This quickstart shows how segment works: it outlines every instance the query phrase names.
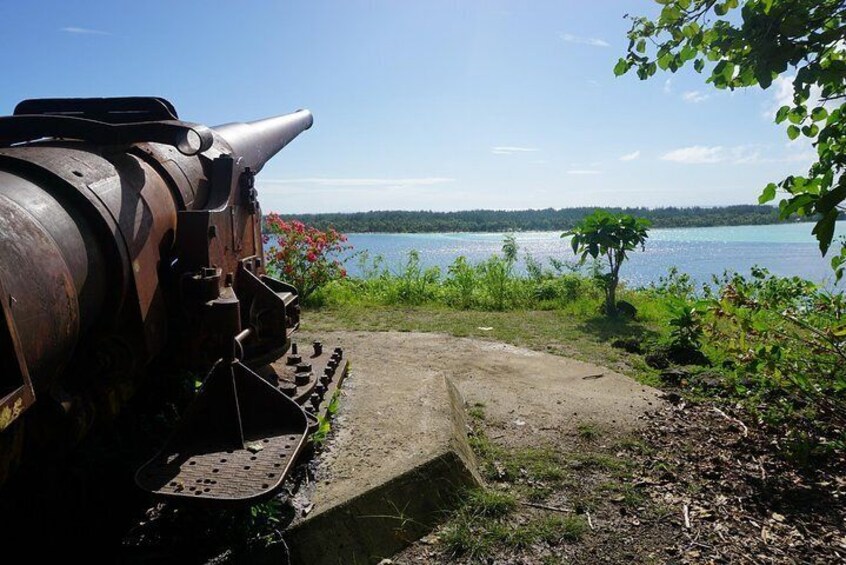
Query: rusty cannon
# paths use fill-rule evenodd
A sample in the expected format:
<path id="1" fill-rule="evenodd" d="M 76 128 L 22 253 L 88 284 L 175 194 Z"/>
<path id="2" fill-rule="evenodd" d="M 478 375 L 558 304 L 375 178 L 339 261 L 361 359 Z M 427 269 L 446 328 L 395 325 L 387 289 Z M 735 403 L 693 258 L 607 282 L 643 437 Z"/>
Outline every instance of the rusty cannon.
<path id="1" fill-rule="evenodd" d="M 345 374 L 347 365 L 343 350 L 316 343 L 298 349 L 291 339 L 300 317 L 297 289 L 266 274 L 255 176 L 270 158 L 312 125 L 312 114 L 305 110 L 259 121 L 208 127 L 179 120 L 174 106 L 163 98 L 26 99 L 9 116 L 0 118 L 0 461 L 0 486 L 21 466 L 70 449 L 92 428 L 111 420 L 149 375 L 151 365 L 205 374 L 201 390 L 160 452 L 136 472 L 136 484 L 154 494 L 214 501 L 251 501 L 272 495 L 288 474 Z"/>

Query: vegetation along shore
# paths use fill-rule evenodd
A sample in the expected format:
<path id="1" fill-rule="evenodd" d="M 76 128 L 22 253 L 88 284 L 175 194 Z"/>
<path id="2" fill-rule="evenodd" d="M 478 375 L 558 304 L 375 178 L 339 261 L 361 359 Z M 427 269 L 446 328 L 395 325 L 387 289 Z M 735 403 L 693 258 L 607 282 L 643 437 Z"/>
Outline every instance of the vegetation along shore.
<path id="1" fill-rule="evenodd" d="M 282 214 L 280 218 L 287 221 L 298 220 L 323 230 L 332 227 L 344 233 L 407 233 L 464 232 L 552 231 L 572 228 L 585 217 L 595 211 L 596 207 L 578 207 L 578 208 L 511 210 L 477 210 L 446 212 L 424 211 L 377 211 L 346 213 L 300 214 Z M 648 219 L 655 228 L 702 227 L 741 225 L 760 225 L 815 220 L 812 216 L 794 217 L 785 220 L 780 217 L 778 208 L 766 205 L 736 205 L 716 207 L 601 208 L 609 212 L 626 214 Z"/>

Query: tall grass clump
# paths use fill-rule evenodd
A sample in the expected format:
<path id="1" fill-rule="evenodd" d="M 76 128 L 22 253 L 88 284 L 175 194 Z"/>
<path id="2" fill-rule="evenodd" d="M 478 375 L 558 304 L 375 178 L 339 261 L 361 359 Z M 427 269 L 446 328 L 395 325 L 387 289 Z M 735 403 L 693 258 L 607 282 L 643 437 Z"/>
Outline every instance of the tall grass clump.
<path id="1" fill-rule="evenodd" d="M 501 252 L 475 264 L 463 256 L 457 256 L 443 274 L 438 267 L 423 268 L 419 251 L 411 250 L 399 266 L 389 267 L 382 256 L 371 256 L 366 250 L 356 253 L 359 276 L 328 283 L 306 303 L 311 306 L 352 305 L 377 305 L 436 306 L 463 310 L 508 311 L 518 309 L 552 310 L 582 301 L 591 303 L 584 310 L 596 310 L 602 291 L 602 280 L 593 274 L 594 268 L 585 273 L 568 263 L 552 260 L 549 267 L 545 266 L 528 254 L 524 255 L 527 275 L 520 275 L 516 270 L 519 248 L 513 235 L 507 235 L 504 239 Z"/>

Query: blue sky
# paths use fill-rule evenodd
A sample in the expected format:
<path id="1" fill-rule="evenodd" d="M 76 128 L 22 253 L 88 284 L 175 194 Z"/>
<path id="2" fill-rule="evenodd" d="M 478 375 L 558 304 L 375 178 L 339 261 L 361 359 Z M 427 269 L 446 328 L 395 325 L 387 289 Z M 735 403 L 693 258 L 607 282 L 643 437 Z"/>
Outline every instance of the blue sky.
<path id="1" fill-rule="evenodd" d="M 645 1 L 357 1 L 127 2 L 33 1 L 0 4 L 0 105 L 8 114 L 22 98 L 58 96 L 160 95 L 172 100 L 184 119 L 211 125 L 259 118 L 307 107 L 315 113 L 315 125 L 280 154 L 261 173 L 258 184 L 264 210 L 289 213 L 399 209 L 451 210 L 481 208 L 514 209 L 603 205 L 679 206 L 753 203 L 765 183 L 807 169 L 809 146 L 789 143 L 782 129 L 772 123 L 773 108 L 791 92 L 782 80 L 766 91 L 716 92 L 694 71 L 660 75 L 643 83 L 633 76 L 614 78 L 612 68 L 627 46 L 625 13 L 655 14 L 655 4 Z"/>

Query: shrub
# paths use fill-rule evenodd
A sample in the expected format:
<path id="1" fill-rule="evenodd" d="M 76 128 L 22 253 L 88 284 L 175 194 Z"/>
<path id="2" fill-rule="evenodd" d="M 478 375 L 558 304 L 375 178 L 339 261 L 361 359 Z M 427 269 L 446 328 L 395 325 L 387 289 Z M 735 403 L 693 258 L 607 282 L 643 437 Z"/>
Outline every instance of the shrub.
<path id="1" fill-rule="evenodd" d="M 324 232 L 295 220 L 290 222 L 283 221 L 277 214 L 271 213 L 265 218 L 264 243 L 272 243 L 267 252 L 267 270 L 273 275 L 287 280 L 299 290 L 300 296 L 303 302 L 319 288 L 332 280 L 346 277 L 346 271 L 339 256 L 351 247 L 345 244 L 347 237 L 331 228 Z"/>
<path id="2" fill-rule="evenodd" d="M 495 310 L 505 310 L 510 300 L 511 293 L 510 288 L 511 277 L 509 264 L 498 255 L 494 255 L 480 265 L 481 285 L 484 293 L 488 300 L 488 306 Z"/>
<path id="3" fill-rule="evenodd" d="M 474 303 L 474 292 L 478 282 L 477 269 L 469 263 L 464 256 L 459 256 L 455 260 L 448 268 L 448 277 L 445 282 L 448 292 L 447 299 L 450 305 L 458 307 L 462 309 L 469 309 Z"/>
<path id="4" fill-rule="evenodd" d="M 726 365 L 734 371 L 734 390 L 765 423 L 776 426 L 788 425 L 793 431 L 791 437 L 803 437 L 800 447 L 784 445 L 787 452 L 822 455 L 832 450 L 843 449 L 843 430 L 846 426 L 846 301 L 843 294 L 833 294 L 799 277 L 785 278 L 772 276 L 765 269 L 754 268 L 749 279 L 740 275 L 726 276 L 717 296 L 709 302 L 706 336 L 710 345 L 728 358 Z"/>
<path id="5" fill-rule="evenodd" d="M 393 301 L 405 304 L 418 305 L 428 301 L 436 296 L 438 290 L 437 285 L 440 279 L 440 269 L 436 267 L 423 269 L 420 264 L 420 255 L 418 251 L 412 249 L 408 254 L 407 261 L 402 270 L 396 277 L 393 295 Z"/>

